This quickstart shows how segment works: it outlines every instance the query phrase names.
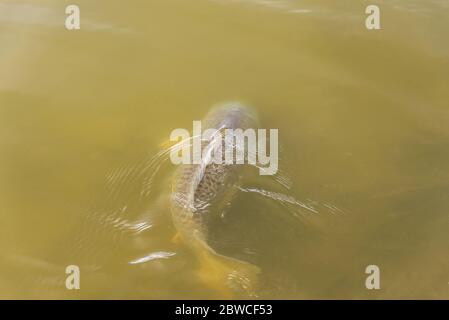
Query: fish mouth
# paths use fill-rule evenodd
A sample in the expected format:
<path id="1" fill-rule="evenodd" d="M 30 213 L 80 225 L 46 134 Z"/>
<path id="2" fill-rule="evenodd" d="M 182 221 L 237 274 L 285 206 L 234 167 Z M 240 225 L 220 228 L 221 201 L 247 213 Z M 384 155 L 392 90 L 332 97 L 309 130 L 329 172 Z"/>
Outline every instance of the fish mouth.
<path id="1" fill-rule="evenodd" d="M 224 103 L 218 104 L 211 109 L 208 114 L 207 118 L 223 119 L 226 122 L 225 127 L 232 128 L 239 128 L 239 125 L 242 126 L 243 122 L 252 123 L 257 126 L 259 122 L 259 117 L 257 112 L 255 109 L 240 102 L 226 102 Z"/>

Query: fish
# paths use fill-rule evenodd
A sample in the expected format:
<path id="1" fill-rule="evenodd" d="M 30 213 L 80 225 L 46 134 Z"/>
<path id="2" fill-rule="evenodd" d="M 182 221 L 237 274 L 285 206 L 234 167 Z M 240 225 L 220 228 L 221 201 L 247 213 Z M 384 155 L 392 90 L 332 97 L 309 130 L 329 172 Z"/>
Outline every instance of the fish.
<path id="1" fill-rule="evenodd" d="M 202 139 L 201 143 L 203 155 L 199 164 L 182 164 L 177 168 L 173 178 L 170 203 L 172 220 L 177 231 L 175 241 L 184 243 L 193 252 L 199 263 L 199 277 L 209 285 L 229 296 L 229 291 L 225 288 L 243 291 L 250 295 L 254 295 L 258 276 L 261 272 L 259 267 L 250 263 L 219 254 L 209 244 L 209 227 L 212 222 L 217 220 L 227 205 L 232 201 L 244 174 L 244 165 L 224 163 L 218 165 L 203 154 L 216 147 L 216 143 L 222 144 L 222 140 Z M 223 132 L 227 129 L 256 129 L 259 124 L 257 113 L 253 109 L 237 103 L 231 103 L 218 106 L 210 110 L 202 121 L 203 130 L 214 129 L 218 132 Z"/>

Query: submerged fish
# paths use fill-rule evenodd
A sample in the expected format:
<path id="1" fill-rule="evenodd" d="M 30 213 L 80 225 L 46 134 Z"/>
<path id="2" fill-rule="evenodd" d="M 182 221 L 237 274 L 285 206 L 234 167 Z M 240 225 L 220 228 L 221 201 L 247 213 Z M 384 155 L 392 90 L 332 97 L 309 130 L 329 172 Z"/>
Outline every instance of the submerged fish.
<path id="1" fill-rule="evenodd" d="M 197 164 L 182 165 L 177 169 L 173 181 L 171 199 L 171 211 L 173 221 L 178 232 L 177 237 L 190 247 L 200 263 L 200 272 L 199 276 L 211 286 L 216 286 L 218 290 L 222 285 L 233 286 L 237 283 L 239 287 L 248 293 L 252 294 L 259 270 L 255 265 L 218 254 L 208 243 L 209 233 L 209 224 L 220 216 L 224 208 L 230 201 L 242 176 L 242 165 L 228 164 L 218 164 L 211 162 L 209 158 L 203 156 L 201 163 Z M 216 129 L 219 133 L 227 129 L 241 129 L 256 128 L 258 124 L 257 116 L 252 110 L 238 104 L 229 104 L 212 109 L 202 121 L 203 129 Z M 202 141 L 203 155 L 214 148 L 216 143 L 223 143 L 219 140 L 210 139 Z"/>

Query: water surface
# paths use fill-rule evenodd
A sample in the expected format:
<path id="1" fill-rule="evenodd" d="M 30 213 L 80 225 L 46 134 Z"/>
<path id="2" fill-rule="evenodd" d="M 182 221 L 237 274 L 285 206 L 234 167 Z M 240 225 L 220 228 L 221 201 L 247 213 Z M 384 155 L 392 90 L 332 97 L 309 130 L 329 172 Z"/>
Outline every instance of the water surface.
<path id="1" fill-rule="evenodd" d="M 165 162 L 159 167 L 150 161 L 174 128 L 191 128 L 192 120 L 200 120 L 214 104 L 238 100 L 257 109 L 265 128 L 278 128 L 281 150 L 280 167 L 292 183 L 288 190 L 277 184 L 256 179 L 248 188 L 281 193 L 318 209 L 313 212 L 260 192 L 240 192 L 214 235 L 214 243 L 224 254 L 256 264 L 262 269 L 259 298 L 449 298 L 449 232 L 449 94 L 449 6 L 447 1 L 380 1 L 382 30 L 369 32 L 364 26 L 365 8 L 371 1 L 148 0 L 118 1 L 114 0 L 78 1 L 81 11 L 81 31 L 66 31 L 64 24 L 66 0 L 0 1 L 0 11 L 0 298 L 221 298 L 220 294 L 196 279 L 197 263 L 188 248 L 172 242 L 174 231 L 167 203 L 173 166 Z M 81 266 L 81 291 L 65 289 L 65 266 L 72 264 Z M 365 290 L 365 268 L 372 263 L 381 267 L 381 290 Z"/>

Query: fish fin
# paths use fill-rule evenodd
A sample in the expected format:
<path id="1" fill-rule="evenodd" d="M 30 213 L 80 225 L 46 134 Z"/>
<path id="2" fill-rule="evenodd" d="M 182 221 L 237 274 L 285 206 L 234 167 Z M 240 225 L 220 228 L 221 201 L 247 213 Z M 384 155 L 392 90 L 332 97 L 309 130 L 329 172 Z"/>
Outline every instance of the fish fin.
<path id="1" fill-rule="evenodd" d="M 234 293 L 241 291 L 252 297 L 256 296 L 255 288 L 257 283 L 258 277 L 261 271 L 258 267 L 252 264 L 218 254 L 213 249 L 203 242 L 198 249 L 197 256 L 199 260 L 200 266 L 198 277 L 210 287 L 220 293 L 224 298 L 229 299 L 233 298 Z"/>
<path id="2" fill-rule="evenodd" d="M 178 245 L 182 243 L 183 242 L 182 235 L 180 232 L 177 232 L 173 237 L 171 240 L 172 243 L 176 245 Z"/>

